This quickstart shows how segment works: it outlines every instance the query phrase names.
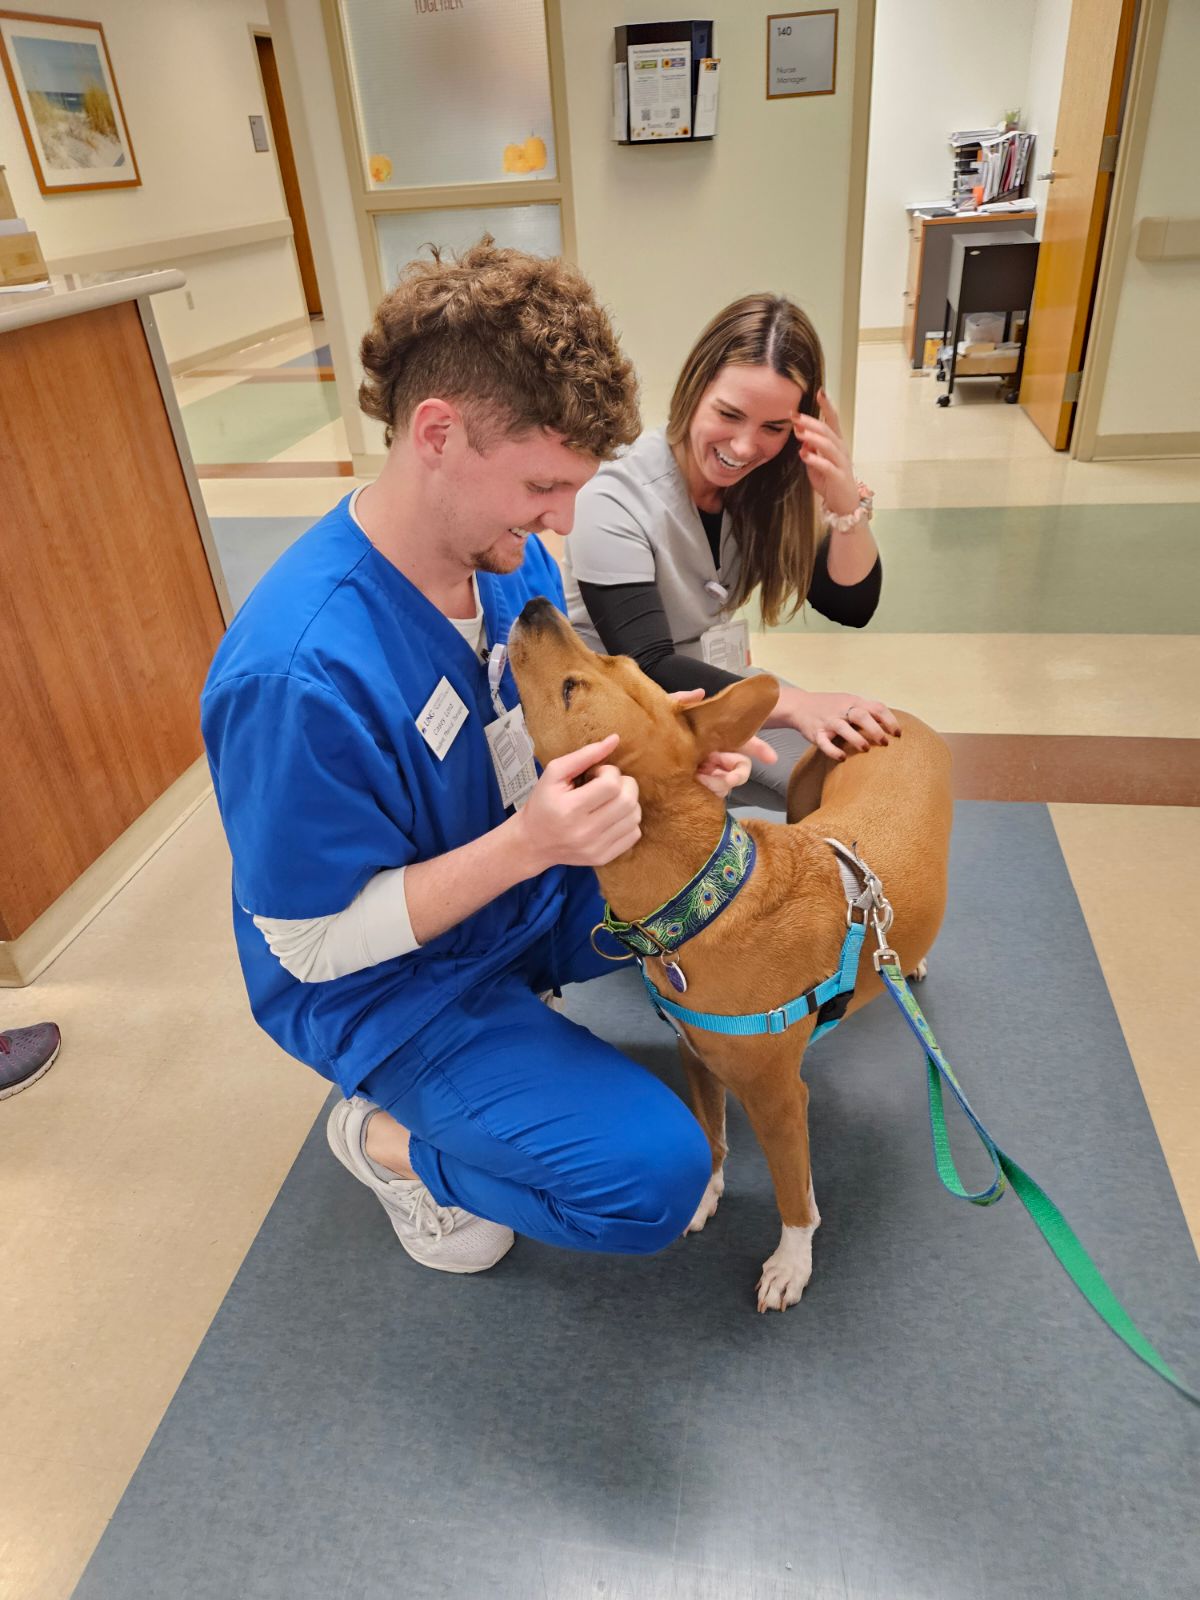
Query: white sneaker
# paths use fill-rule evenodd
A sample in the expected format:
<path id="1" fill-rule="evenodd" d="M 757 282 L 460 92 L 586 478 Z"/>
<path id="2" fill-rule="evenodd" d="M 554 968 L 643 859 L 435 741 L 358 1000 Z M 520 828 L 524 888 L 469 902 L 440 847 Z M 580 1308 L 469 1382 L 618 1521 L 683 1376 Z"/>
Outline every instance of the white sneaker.
<path id="1" fill-rule="evenodd" d="M 435 1270 L 460 1274 L 481 1272 L 495 1265 L 513 1245 L 513 1230 L 475 1216 L 460 1208 L 439 1206 L 426 1186 L 417 1179 L 382 1180 L 372 1169 L 362 1148 L 364 1123 L 379 1108 L 364 1098 L 358 1097 L 337 1103 L 327 1122 L 327 1139 L 332 1152 L 342 1165 L 377 1195 L 402 1246 L 414 1260 Z"/>

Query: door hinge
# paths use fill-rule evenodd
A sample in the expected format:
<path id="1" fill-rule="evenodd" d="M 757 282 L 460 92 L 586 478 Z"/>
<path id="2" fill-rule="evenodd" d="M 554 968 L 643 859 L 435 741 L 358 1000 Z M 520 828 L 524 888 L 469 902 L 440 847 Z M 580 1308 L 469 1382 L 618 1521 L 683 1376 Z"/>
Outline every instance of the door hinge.
<path id="1" fill-rule="evenodd" d="M 1067 375 L 1062 399 L 1064 404 L 1078 402 L 1081 387 L 1082 371 L 1077 371 Z"/>
<path id="2" fill-rule="evenodd" d="M 1114 173 L 1116 167 L 1119 144 L 1119 136 L 1114 134 L 1103 137 L 1098 169 L 1100 173 Z"/>

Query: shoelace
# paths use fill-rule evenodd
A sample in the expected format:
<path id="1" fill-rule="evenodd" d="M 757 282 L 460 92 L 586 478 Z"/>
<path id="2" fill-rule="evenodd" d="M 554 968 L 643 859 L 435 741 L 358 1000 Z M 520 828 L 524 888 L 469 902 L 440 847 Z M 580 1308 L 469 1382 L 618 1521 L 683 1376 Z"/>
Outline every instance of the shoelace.
<path id="1" fill-rule="evenodd" d="M 424 1232 L 431 1234 L 439 1241 L 455 1228 L 456 1219 L 451 1209 L 437 1205 L 428 1189 L 423 1186 L 399 1198 L 407 1210 L 411 1221 Z"/>

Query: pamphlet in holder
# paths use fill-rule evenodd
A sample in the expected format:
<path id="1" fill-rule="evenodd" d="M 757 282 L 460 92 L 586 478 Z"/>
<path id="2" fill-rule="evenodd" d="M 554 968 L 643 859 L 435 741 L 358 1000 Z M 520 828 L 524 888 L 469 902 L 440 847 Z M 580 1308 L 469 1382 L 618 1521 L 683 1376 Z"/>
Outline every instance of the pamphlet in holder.
<path id="1" fill-rule="evenodd" d="M 613 116 L 612 138 L 623 145 L 710 140 L 715 134 L 720 62 L 713 56 L 714 30 L 711 19 L 622 25 L 614 29 Z"/>

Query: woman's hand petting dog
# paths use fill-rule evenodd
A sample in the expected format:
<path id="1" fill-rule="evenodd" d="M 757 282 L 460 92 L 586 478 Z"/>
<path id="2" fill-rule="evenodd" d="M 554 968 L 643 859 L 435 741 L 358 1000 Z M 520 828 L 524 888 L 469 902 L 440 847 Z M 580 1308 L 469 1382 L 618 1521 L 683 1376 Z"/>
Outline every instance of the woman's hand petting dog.
<path id="1" fill-rule="evenodd" d="M 695 779 L 723 800 L 734 790 L 747 782 L 750 776 L 753 758 L 772 765 L 777 759 L 777 754 L 765 740 L 753 736 L 740 750 L 731 752 L 714 751 L 707 756 L 697 769 Z M 705 697 L 705 690 L 698 688 L 693 690 L 678 691 L 670 695 L 671 700 L 680 705 L 689 706 L 697 703 Z"/>

